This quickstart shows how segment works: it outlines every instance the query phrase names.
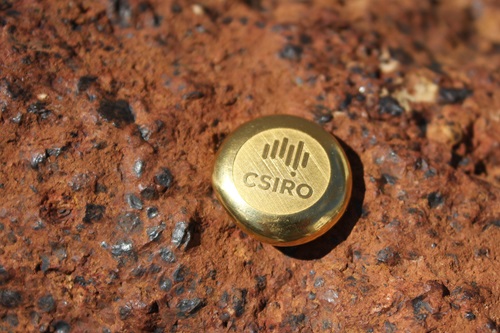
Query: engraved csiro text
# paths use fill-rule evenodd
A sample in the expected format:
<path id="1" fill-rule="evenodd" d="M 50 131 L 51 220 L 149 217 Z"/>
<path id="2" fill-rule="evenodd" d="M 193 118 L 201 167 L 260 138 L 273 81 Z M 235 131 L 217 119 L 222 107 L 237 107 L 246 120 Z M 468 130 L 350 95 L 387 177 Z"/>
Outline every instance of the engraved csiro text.
<path id="1" fill-rule="evenodd" d="M 307 134 L 296 129 L 282 128 L 277 128 L 258 133 L 244 143 L 237 154 L 233 167 L 233 178 L 236 188 L 243 199 L 255 209 L 274 214 L 288 214 L 306 209 L 318 201 L 327 188 L 330 177 L 330 166 L 327 154 L 321 144 Z"/>

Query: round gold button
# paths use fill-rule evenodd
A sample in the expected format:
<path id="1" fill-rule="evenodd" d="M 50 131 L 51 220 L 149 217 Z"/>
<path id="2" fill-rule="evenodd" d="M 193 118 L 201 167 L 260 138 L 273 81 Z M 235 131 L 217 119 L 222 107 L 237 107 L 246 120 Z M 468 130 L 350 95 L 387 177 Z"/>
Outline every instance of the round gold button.
<path id="1" fill-rule="evenodd" d="M 241 126 L 226 139 L 220 148 L 217 155 L 212 178 L 214 188 L 221 202 L 243 230 L 261 241 L 278 246 L 290 246 L 302 244 L 312 240 L 323 234 L 337 222 L 345 211 L 351 194 L 352 178 L 350 167 L 345 153 L 336 139 L 317 125 L 304 119 L 286 115 L 276 115 L 256 119 Z"/>

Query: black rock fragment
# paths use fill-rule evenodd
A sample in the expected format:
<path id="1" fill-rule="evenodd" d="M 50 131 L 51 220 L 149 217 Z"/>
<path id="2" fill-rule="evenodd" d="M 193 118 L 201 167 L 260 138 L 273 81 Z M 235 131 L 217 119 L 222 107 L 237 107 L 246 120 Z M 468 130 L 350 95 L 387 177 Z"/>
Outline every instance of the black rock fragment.
<path id="1" fill-rule="evenodd" d="M 133 243 L 130 241 L 123 240 L 116 243 L 116 244 L 112 246 L 111 251 L 112 255 L 117 256 L 128 255 L 132 253 L 133 253 Z"/>
<path id="2" fill-rule="evenodd" d="M 290 44 L 286 44 L 279 53 L 279 56 L 284 59 L 299 61 L 300 61 L 303 52 L 303 48 L 299 45 Z"/>
<path id="3" fill-rule="evenodd" d="M 38 307 L 42 312 L 46 312 L 48 313 L 54 311 L 55 307 L 55 301 L 52 295 L 50 294 L 49 294 L 42 297 L 38 300 Z"/>
<path id="4" fill-rule="evenodd" d="M 159 254 L 162 260 L 168 263 L 174 263 L 176 260 L 175 256 L 173 252 L 167 248 L 162 248 L 161 250 L 160 248 Z"/>
<path id="5" fill-rule="evenodd" d="M 191 233 L 189 229 L 189 224 L 183 221 L 179 221 L 181 222 L 177 222 L 172 233 L 171 243 L 175 245 L 174 246 L 178 248 L 183 244 L 185 248 L 186 247 L 191 239 Z"/>
<path id="6" fill-rule="evenodd" d="M 311 44 L 313 41 L 312 37 L 310 35 L 306 34 L 301 34 L 299 38 L 301 44 Z"/>
<path id="7" fill-rule="evenodd" d="M 388 265 L 393 266 L 397 264 L 399 260 L 399 253 L 395 251 L 392 247 L 386 247 L 378 252 L 376 256 L 378 262 L 387 264 Z"/>
<path id="8" fill-rule="evenodd" d="M 19 320 L 17 315 L 15 314 L 6 314 L 2 319 L 2 321 L 8 324 L 12 327 L 17 327 L 19 323 Z"/>
<path id="9" fill-rule="evenodd" d="M 380 114 L 388 114 L 392 116 L 399 116 L 403 114 L 405 110 L 400 105 L 398 101 L 394 98 L 390 96 L 384 96 L 379 99 L 379 110 Z"/>
<path id="10" fill-rule="evenodd" d="M 179 302 L 176 307 L 177 307 L 178 311 L 178 315 L 182 317 L 184 316 L 188 316 L 196 313 L 197 312 L 205 305 L 203 300 L 199 298 L 195 298 L 191 299 L 184 299 L 180 301 Z"/>
<path id="11" fill-rule="evenodd" d="M 36 153 L 32 155 L 30 163 L 31 167 L 36 170 L 37 168 L 38 170 L 39 165 L 44 163 L 47 157 L 46 152 L 42 152 L 44 153 Z"/>
<path id="12" fill-rule="evenodd" d="M 143 125 L 143 126 L 138 126 L 139 132 L 141 136 L 144 141 L 149 141 L 150 137 L 151 139 L 152 132 L 148 127 Z"/>
<path id="13" fill-rule="evenodd" d="M 127 202 L 132 209 L 142 210 L 143 206 L 141 199 L 134 194 L 131 193 L 126 195 Z"/>
<path id="14" fill-rule="evenodd" d="M 247 289 L 237 289 L 234 294 L 232 298 L 232 307 L 235 312 L 236 317 L 241 317 L 243 314 L 245 310 L 246 301 L 247 293 L 248 293 Z"/>
<path id="15" fill-rule="evenodd" d="M 466 312 L 464 317 L 468 320 L 471 321 L 476 319 L 476 315 L 472 312 L 468 311 L 469 312 Z"/>
<path id="16" fill-rule="evenodd" d="M 119 311 L 120 319 L 124 320 L 131 314 L 132 310 L 132 309 L 128 304 L 121 307 L 120 307 Z"/>
<path id="17" fill-rule="evenodd" d="M 179 4 L 175 3 L 171 5 L 171 9 L 172 13 L 177 14 L 178 14 L 182 13 L 183 9 L 182 8 Z"/>
<path id="18" fill-rule="evenodd" d="M 18 112 L 12 119 L 11 117 L 11 121 L 16 124 L 20 124 L 22 120 L 23 115 L 21 114 L 23 113 Z"/>
<path id="19" fill-rule="evenodd" d="M 172 282 L 169 278 L 165 277 L 162 277 L 159 282 L 159 286 L 161 290 L 165 291 L 169 291 L 172 287 Z"/>
<path id="20" fill-rule="evenodd" d="M 85 92 L 93 83 L 97 81 L 97 78 L 98 77 L 89 75 L 90 76 L 84 76 L 80 77 L 77 87 L 79 93 Z"/>
<path id="21" fill-rule="evenodd" d="M 332 111 L 324 105 L 319 104 L 314 107 L 314 111 L 313 112 L 315 121 L 320 124 L 324 124 L 330 122 L 333 118 Z"/>
<path id="22" fill-rule="evenodd" d="M 156 207 L 148 207 L 146 211 L 148 219 L 152 219 L 158 216 L 159 214 L 158 208 Z"/>
<path id="23" fill-rule="evenodd" d="M 150 186 L 152 187 L 147 187 L 141 190 L 140 194 L 142 199 L 147 200 L 155 200 L 159 198 L 159 194 L 155 187 Z"/>
<path id="24" fill-rule="evenodd" d="M 86 207 L 85 215 L 83 219 L 83 222 L 88 223 L 100 221 L 104 215 L 106 208 L 105 206 L 101 205 L 91 204 L 87 204 Z"/>
<path id="25" fill-rule="evenodd" d="M 352 95 L 350 93 L 346 93 L 346 95 L 343 101 L 340 103 L 339 108 L 342 110 L 347 110 L 352 102 Z"/>
<path id="26" fill-rule="evenodd" d="M 256 283 L 256 289 L 260 291 L 261 291 L 265 289 L 267 285 L 267 281 L 266 276 L 257 276 L 255 277 Z"/>
<path id="27" fill-rule="evenodd" d="M 122 27 L 126 27 L 130 26 L 131 21 L 133 13 L 132 12 L 132 8 L 128 0 L 110 0 L 107 13 L 109 19 L 113 22 L 118 24 Z"/>
<path id="28" fill-rule="evenodd" d="M 177 283 L 184 281 L 185 278 L 187 274 L 187 268 L 183 265 L 179 265 L 174 272 L 173 275 L 174 282 Z"/>
<path id="29" fill-rule="evenodd" d="M 111 101 L 113 100 L 102 100 L 97 111 L 98 111 L 102 118 L 109 122 L 112 122 L 115 126 L 120 127 L 125 124 L 130 124 L 135 122 L 135 118 L 133 114 L 130 106 L 127 101 L 123 100 Z"/>
<path id="30" fill-rule="evenodd" d="M 51 114 L 51 110 L 47 109 L 47 104 L 43 102 L 37 101 L 37 102 L 30 104 L 27 109 L 28 113 L 32 113 L 35 114 L 42 119 L 46 119 Z"/>
<path id="31" fill-rule="evenodd" d="M 0 292 L 0 305 L 6 308 L 15 308 L 20 305 L 22 301 L 22 297 L 20 292 L 14 290 L 8 289 L 1 289 Z"/>
<path id="32" fill-rule="evenodd" d="M 148 237 L 150 241 L 154 241 L 158 239 L 163 231 L 165 229 L 161 226 L 153 226 L 155 227 L 150 227 L 146 230 Z"/>
<path id="33" fill-rule="evenodd" d="M 2 285 L 9 281 L 11 279 L 11 275 L 1 264 L 0 267 L 0 285 Z"/>
<path id="34" fill-rule="evenodd" d="M 140 178 L 142 175 L 144 171 L 145 167 L 145 163 L 144 161 L 139 159 L 139 160 L 136 161 L 133 166 L 133 171 L 136 176 L 136 177 Z"/>
<path id="35" fill-rule="evenodd" d="M 440 192 L 432 192 L 427 196 L 428 204 L 430 208 L 435 208 L 441 205 L 445 202 L 445 199 Z"/>
<path id="36" fill-rule="evenodd" d="M 167 190 L 171 186 L 173 181 L 173 177 L 171 172 L 170 170 L 166 168 L 162 168 L 162 171 L 155 176 L 155 182 L 159 185 L 165 187 Z"/>
<path id="37" fill-rule="evenodd" d="M 206 95 L 200 91 L 193 91 L 188 93 L 187 93 L 182 96 L 182 99 L 185 100 L 195 100 L 203 98 Z"/>
<path id="38" fill-rule="evenodd" d="M 469 89 L 463 88 L 448 88 L 440 87 L 439 92 L 439 98 L 442 103 L 447 104 L 457 104 L 462 103 L 465 99 L 473 94 L 473 91 Z"/>
<path id="39" fill-rule="evenodd" d="M 424 301 L 424 296 L 422 295 L 415 298 L 411 301 L 413 309 L 414 314 L 417 320 L 425 319 L 425 311 L 429 313 L 432 313 L 433 309 L 432 308 L 428 302 Z"/>

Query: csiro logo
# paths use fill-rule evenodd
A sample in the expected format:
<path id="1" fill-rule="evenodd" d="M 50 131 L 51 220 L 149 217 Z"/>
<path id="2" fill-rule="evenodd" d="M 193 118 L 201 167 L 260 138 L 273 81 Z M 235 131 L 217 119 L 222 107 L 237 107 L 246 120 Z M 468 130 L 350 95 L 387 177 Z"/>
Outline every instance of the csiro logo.
<path id="1" fill-rule="evenodd" d="M 297 196 L 303 199 L 307 199 L 311 197 L 313 193 L 312 187 L 305 183 L 298 184 L 294 181 L 290 179 L 282 178 L 254 172 L 246 172 L 243 177 L 243 183 L 248 187 L 255 187 L 267 191 L 283 194 L 287 193 L 291 196 Z M 289 144 L 289 139 L 285 137 L 281 140 L 274 140 L 272 145 L 265 143 L 262 153 L 262 160 L 279 158 L 283 160 L 286 166 L 294 169 L 290 173 L 291 177 L 296 177 L 296 171 L 299 167 L 306 168 L 309 160 L 310 154 L 304 150 L 304 141 L 299 141 L 297 145 Z"/>
<path id="2" fill-rule="evenodd" d="M 296 148 L 294 144 L 289 145 L 289 139 L 285 137 L 281 141 L 281 145 L 279 140 L 274 140 L 272 147 L 272 149 L 270 144 L 265 144 L 263 149 L 262 156 L 264 160 L 268 158 L 274 159 L 278 157 L 281 159 L 284 159 L 286 167 L 291 165 L 293 170 L 297 170 L 300 165 L 303 169 L 307 166 L 310 154 L 306 151 L 304 151 L 304 141 L 299 141 Z M 295 171 L 292 171 L 290 175 L 295 176 Z"/>

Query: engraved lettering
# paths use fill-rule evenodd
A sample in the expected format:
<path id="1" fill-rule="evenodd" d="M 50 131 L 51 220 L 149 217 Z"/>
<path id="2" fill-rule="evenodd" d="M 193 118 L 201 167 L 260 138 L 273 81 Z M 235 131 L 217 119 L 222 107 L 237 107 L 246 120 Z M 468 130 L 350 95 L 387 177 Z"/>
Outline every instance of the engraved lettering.
<path id="1" fill-rule="evenodd" d="M 288 191 L 289 195 L 292 195 L 293 197 L 292 190 L 294 189 L 295 185 L 296 184 L 292 181 L 287 179 L 284 179 L 282 183 L 281 190 L 280 188 L 280 193 L 284 193 L 285 190 Z M 300 194 L 299 195 L 300 197 Z"/>
<path id="2" fill-rule="evenodd" d="M 279 185 L 280 179 L 281 178 L 276 177 L 272 191 L 272 192 L 276 192 Z"/>
<path id="3" fill-rule="evenodd" d="M 245 174 L 243 179 L 244 183 L 247 187 L 253 187 L 257 185 L 254 183 L 249 183 L 249 178 L 251 177 L 256 178 L 259 176 L 255 173 L 251 172 Z"/>
<path id="4" fill-rule="evenodd" d="M 260 175 L 254 172 L 247 172 L 243 177 L 243 182 L 245 186 L 250 187 L 257 187 L 261 189 L 261 190 L 274 192 L 280 194 L 287 194 L 291 196 L 297 196 L 302 199 L 306 199 L 310 198 L 313 194 L 313 188 L 309 185 L 304 183 L 300 184 L 296 184 L 293 180 L 287 179 L 282 179 L 278 177 L 274 177 L 267 175 Z"/>
<path id="5" fill-rule="evenodd" d="M 268 190 L 271 186 L 270 180 L 271 182 L 271 177 L 266 175 L 262 175 L 260 178 L 262 184 L 259 184 L 258 187 L 264 190 Z"/>
<path id="6" fill-rule="evenodd" d="M 312 196 L 313 192 L 313 190 L 310 185 L 305 184 L 301 184 L 297 186 L 296 192 L 298 196 L 304 199 L 306 199 Z M 306 189 L 306 191 L 304 194 L 302 190 L 302 189 Z"/>

